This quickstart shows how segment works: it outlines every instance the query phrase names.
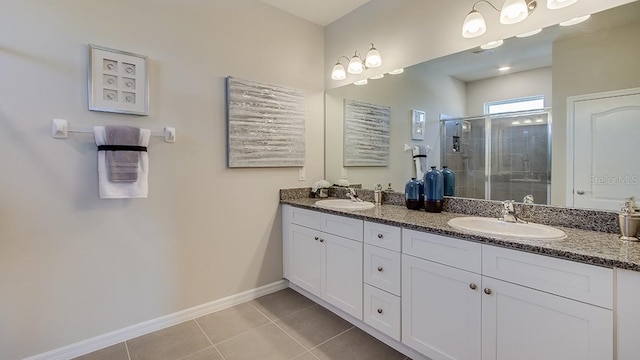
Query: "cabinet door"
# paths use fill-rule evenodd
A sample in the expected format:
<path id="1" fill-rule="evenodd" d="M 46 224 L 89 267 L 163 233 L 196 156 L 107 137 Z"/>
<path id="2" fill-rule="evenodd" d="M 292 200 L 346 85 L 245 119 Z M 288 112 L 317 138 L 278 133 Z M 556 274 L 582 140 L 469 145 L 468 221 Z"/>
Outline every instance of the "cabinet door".
<path id="1" fill-rule="evenodd" d="M 482 360 L 598 360 L 613 359 L 613 311 L 603 308 L 502 281 L 483 277 L 482 312 Z"/>
<path id="2" fill-rule="evenodd" d="M 469 360 L 480 359 L 481 353 L 481 275 L 406 255 L 402 255 L 402 342 L 434 360 L 447 360 L 460 359 Z"/>
<path id="3" fill-rule="evenodd" d="M 361 320 L 363 315 L 362 309 L 363 299 L 363 277 L 362 272 L 363 244 L 360 242 L 324 233 L 322 236 L 323 255 L 322 298 L 336 307 Z"/>
<path id="4" fill-rule="evenodd" d="M 618 360 L 637 360 L 640 356 L 640 342 L 637 337 L 640 335 L 640 307 L 638 304 L 640 297 L 640 272 L 620 269 L 616 269 L 617 277 L 616 315 L 617 333 L 617 356 Z"/>
<path id="5" fill-rule="evenodd" d="M 319 296 L 321 295 L 321 270 L 322 264 L 321 253 L 320 232 L 290 223 L 288 233 L 289 250 L 288 255 L 289 268 L 288 275 L 290 281 L 313 294 Z"/>

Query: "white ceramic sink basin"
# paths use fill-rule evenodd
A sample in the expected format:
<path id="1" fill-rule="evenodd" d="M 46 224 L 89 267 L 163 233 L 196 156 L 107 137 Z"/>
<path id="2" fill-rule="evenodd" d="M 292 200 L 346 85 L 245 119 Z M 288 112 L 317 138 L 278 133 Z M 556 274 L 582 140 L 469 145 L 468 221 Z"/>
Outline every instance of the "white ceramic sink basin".
<path id="1" fill-rule="evenodd" d="M 532 223 L 510 223 L 495 218 L 477 217 L 458 217 L 448 221 L 448 224 L 453 228 L 483 235 L 524 239 L 543 240 L 560 240 L 566 238 L 564 231 L 549 226 Z"/>
<path id="2" fill-rule="evenodd" d="M 360 202 L 355 202 L 349 199 L 329 199 L 325 200 L 320 200 L 314 203 L 319 207 L 334 210 L 344 210 L 348 211 L 355 210 L 364 210 L 373 208 L 376 206 L 371 202 L 364 201 Z"/>

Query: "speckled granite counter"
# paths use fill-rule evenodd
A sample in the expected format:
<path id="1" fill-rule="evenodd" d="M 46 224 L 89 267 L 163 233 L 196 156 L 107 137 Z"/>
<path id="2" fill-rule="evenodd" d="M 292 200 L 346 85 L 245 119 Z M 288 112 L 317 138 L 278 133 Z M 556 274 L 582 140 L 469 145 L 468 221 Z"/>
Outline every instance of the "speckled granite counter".
<path id="1" fill-rule="evenodd" d="M 621 241 L 616 234 L 556 226 L 567 234 L 567 239 L 549 241 L 512 239 L 477 235 L 451 228 L 447 223 L 452 218 L 469 215 L 446 212 L 436 214 L 423 211 L 409 210 L 405 206 L 389 205 L 382 205 L 370 210 L 354 211 L 337 211 L 319 208 L 313 204 L 319 199 L 305 197 L 301 198 L 288 197 L 282 198 L 281 203 L 312 210 L 417 230 L 466 239 L 477 242 L 506 247 L 594 265 L 612 268 L 617 267 L 636 271 L 640 271 L 640 243 Z"/>

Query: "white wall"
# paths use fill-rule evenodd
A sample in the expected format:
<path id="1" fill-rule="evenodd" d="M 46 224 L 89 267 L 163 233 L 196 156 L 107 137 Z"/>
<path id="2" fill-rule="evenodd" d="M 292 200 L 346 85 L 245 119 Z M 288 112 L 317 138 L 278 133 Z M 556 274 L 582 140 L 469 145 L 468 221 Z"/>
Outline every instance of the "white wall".
<path id="1" fill-rule="evenodd" d="M 484 114 L 484 104 L 490 102 L 532 96 L 543 95 L 545 100 L 545 107 L 552 107 L 552 71 L 551 67 L 547 67 L 537 69 L 470 82 L 466 83 L 467 94 L 466 116 L 474 116 Z"/>
<path id="2" fill-rule="evenodd" d="M 434 149 L 428 156 L 429 166 L 440 166 L 440 128 L 439 115 L 442 113 L 453 116 L 463 116 L 465 101 L 465 86 L 462 82 L 432 70 L 426 64 L 409 68 L 400 75 L 387 75 L 382 79 L 369 81 L 369 85 L 363 86 L 350 85 L 326 91 L 326 178 L 334 183 L 342 177 L 343 149 L 343 99 L 356 100 L 391 107 L 389 165 L 385 167 L 346 167 L 349 181 L 353 183 L 362 184 L 364 188 L 372 189 L 375 183 L 380 183 L 386 189 L 389 182 L 395 191 L 404 192 L 404 185 L 415 173 L 411 152 L 404 152 L 404 144 L 430 146 Z M 427 121 L 424 141 L 411 141 L 412 110 L 425 110 Z"/>
<path id="3" fill-rule="evenodd" d="M 281 235 L 278 195 L 279 188 L 306 186 L 323 177 L 323 29 L 253 0 L 216 1 L 194 0 L 121 0 L 49 1 L 2 1 L 0 18 L 0 208 L 0 358 L 8 360 L 26 357 L 277 281 L 282 278 Z M 225 98 L 224 77 L 228 75 L 301 89 L 307 96 L 306 182 L 298 182 L 298 168 L 258 169 L 227 169 L 225 165 Z M 149 199 L 99 200 L 97 192 L 96 151 L 91 134 L 73 134 L 66 141 L 50 138 L 51 118 L 68 118 L 71 127 L 87 129 L 99 124 L 127 124 L 159 131 L 168 124 L 177 128 L 177 143 L 170 145 L 155 137 L 150 143 Z M 151 108 L 148 118 L 87 111 L 87 67 L 89 43 L 148 55 L 149 61 Z"/>
<path id="4" fill-rule="evenodd" d="M 487 32 L 482 36 L 472 39 L 466 39 L 461 36 L 462 22 L 476 0 L 453 1 L 449 0 L 393 0 L 372 0 L 360 8 L 326 27 L 325 34 L 325 82 L 327 89 L 347 84 L 361 78 L 389 71 L 396 68 L 408 66 L 475 47 L 493 40 L 503 39 L 535 29 L 552 25 L 564 20 L 628 3 L 635 0 L 582 0 L 571 6 L 557 10 L 547 10 L 544 1 L 538 1 L 538 7 L 526 21 L 512 25 L 499 25 L 498 14 L 486 4 L 478 5 L 477 10 L 481 12 L 487 21 Z M 358 76 L 351 75 L 344 81 L 331 80 L 331 70 L 339 56 L 352 56 L 355 50 L 360 51 L 364 56 L 372 41 L 383 56 L 383 66 Z"/>

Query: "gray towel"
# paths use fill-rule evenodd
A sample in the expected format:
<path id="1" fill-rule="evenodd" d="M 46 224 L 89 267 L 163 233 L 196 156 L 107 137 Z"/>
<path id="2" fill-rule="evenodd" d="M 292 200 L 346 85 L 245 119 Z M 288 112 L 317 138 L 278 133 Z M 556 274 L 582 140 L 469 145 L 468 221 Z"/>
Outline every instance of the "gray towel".
<path id="1" fill-rule="evenodd" d="M 106 158 L 109 180 L 113 182 L 136 182 L 138 178 L 138 173 L 139 151 L 107 151 Z M 136 127 L 124 126 L 105 126 L 106 141 L 106 145 L 131 145 L 135 146 L 139 145 L 140 137 L 140 129 Z"/>

